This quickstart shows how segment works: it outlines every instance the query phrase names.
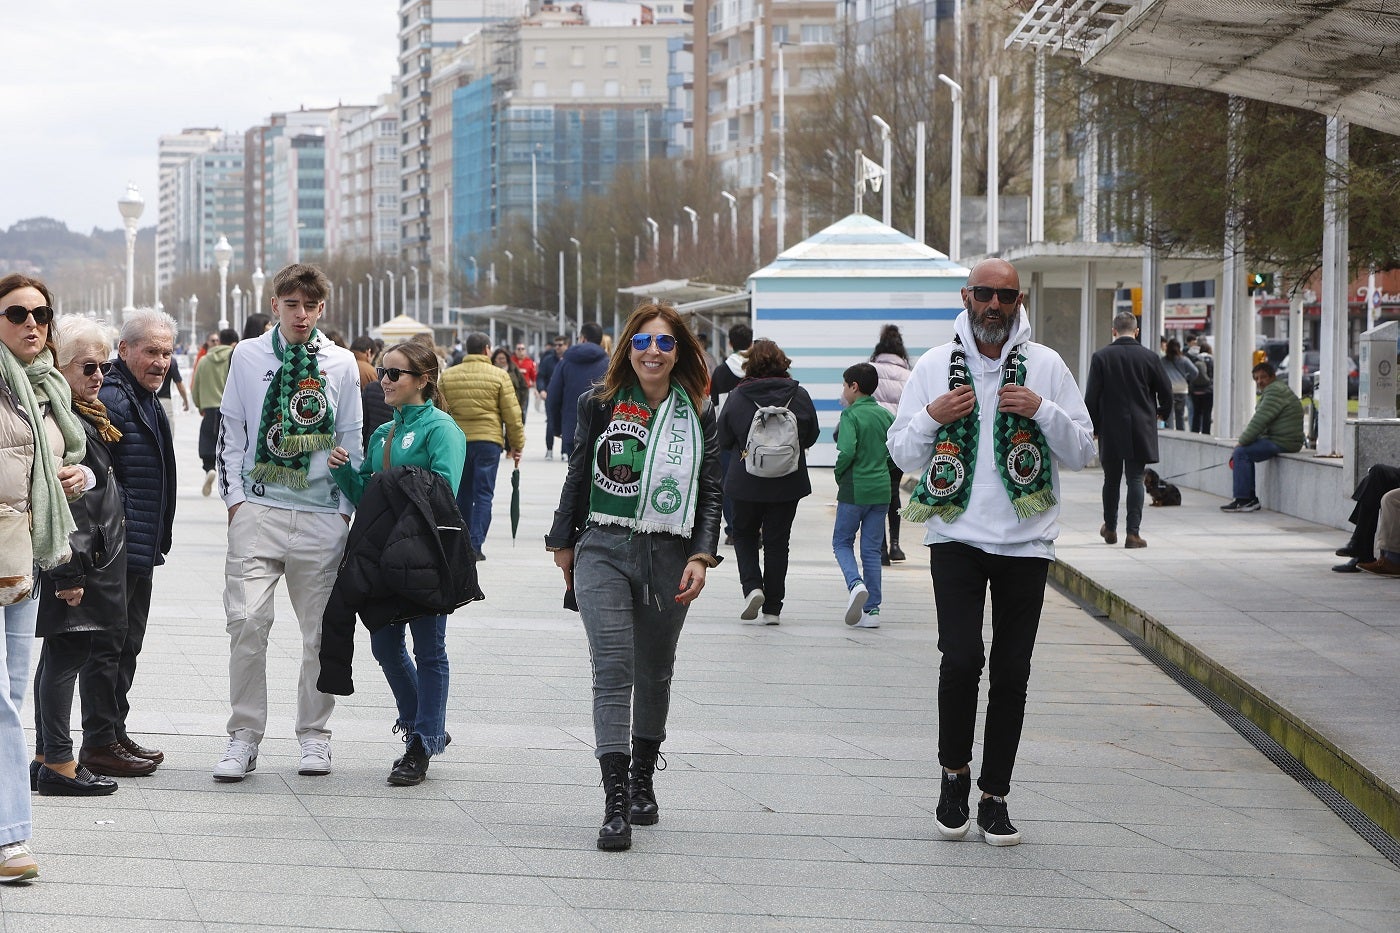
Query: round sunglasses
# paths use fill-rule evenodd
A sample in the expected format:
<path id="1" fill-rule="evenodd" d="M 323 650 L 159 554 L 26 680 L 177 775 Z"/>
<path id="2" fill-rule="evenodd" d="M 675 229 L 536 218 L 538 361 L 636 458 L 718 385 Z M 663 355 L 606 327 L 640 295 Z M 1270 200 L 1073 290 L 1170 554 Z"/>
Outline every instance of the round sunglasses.
<path id="1" fill-rule="evenodd" d="M 654 341 L 658 350 L 663 353 L 671 353 L 676 347 L 677 341 L 673 335 L 665 334 L 651 335 L 653 334 L 637 333 L 631 339 L 632 348 L 640 353 L 649 349 Z"/>
<path id="2" fill-rule="evenodd" d="M 387 378 L 389 382 L 396 383 L 402 375 L 410 375 L 416 377 L 420 377 L 424 375 L 422 372 L 391 367 L 389 368 L 377 367 L 375 371 L 378 379 L 382 380 Z"/>
<path id="3" fill-rule="evenodd" d="M 52 322 L 54 315 L 53 309 L 47 306 L 41 306 L 31 309 L 15 305 L 5 309 L 4 316 L 10 323 L 17 326 L 25 324 L 31 313 L 37 325 L 44 326 Z"/>

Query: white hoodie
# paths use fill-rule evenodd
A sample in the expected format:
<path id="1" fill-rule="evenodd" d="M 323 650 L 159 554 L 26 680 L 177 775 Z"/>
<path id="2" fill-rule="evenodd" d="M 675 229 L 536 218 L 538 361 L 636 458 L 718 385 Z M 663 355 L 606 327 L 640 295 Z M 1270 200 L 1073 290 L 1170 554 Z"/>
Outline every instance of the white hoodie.
<path id="1" fill-rule="evenodd" d="M 1058 536 L 1058 505 L 1018 521 L 998 468 L 994 452 L 994 430 L 1002 365 L 1012 347 L 1021 344 L 1026 370 L 1026 386 L 1043 398 L 1034 416 L 1051 453 L 1052 489 L 1060 500 L 1059 465 L 1078 471 L 1087 465 L 1096 454 L 1090 417 L 1073 376 L 1055 351 L 1030 341 L 1030 327 L 1023 308 L 998 359 L 988 359 L 977 350 L 967 310 L 955 320 L 955 331 L 961 339 L 978 404 L 980 425 L 971 495 L 967 510 L 950 524 L 935 516 L 926 522 L 925 544 L 956 541 L 1002 556 L 1054 558 L 1053 540 Z M 890 455 L 903 470 L 921 475 L 932 460 L 934 443 L 941 425 L 927 413 L 927 404 L 948 391 L 948 376 L 953 348 L 952 342 L 931 349 L 918 360 L 905 386 L 895 420 L 887 435 Z"/>

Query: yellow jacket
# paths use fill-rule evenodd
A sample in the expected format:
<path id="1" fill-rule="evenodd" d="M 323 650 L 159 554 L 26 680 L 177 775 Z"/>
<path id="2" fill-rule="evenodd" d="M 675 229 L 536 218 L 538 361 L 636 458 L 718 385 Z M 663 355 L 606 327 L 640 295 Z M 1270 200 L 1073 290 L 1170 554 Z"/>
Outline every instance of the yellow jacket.
<path id="1" fill-rule="evenodd" d="M 448 368 L 443 374 L 440 387 L 450 412 L 468 441 L 490 441 L 512 450 L 522 450 L 524 443 L 523 421 L 514 386 L 507 372 L 493 365 L 486 355 L 467 355 L 460 364 Z"/>

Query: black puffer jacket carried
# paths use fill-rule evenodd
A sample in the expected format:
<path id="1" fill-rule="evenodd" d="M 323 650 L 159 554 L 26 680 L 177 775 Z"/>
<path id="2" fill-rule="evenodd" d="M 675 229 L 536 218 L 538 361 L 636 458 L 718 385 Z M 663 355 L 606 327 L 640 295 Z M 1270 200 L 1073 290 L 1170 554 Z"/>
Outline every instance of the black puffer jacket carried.
<path id="1" fill-rule="evenodd" d="M 812 490 L 806 462 L 806 452 L 818 439 L 820 431 L 816 410 L 808 392 L 794 380 L 785 376 L 741 380 L 729 394 L 718 421 L 718 441 L 721 449 L 733 451 L 724 481 L 724 493 L 733 499 L 760 502 L 781 502 L 797 500 L 810 495 Z M 761 477 L 750 474 L 742 457 L 737 455 L 744 450 L 753 416 L 761 406 L 786 406 L 797 418 L 800 451 L 798 468 L 792 473 L 781 477 Z"/>
<path id="2" fill-rule="evenodd" d="M 141 403 L 155 396 L 139 384 L 124 362 L 118 360 L 106 378 L 98 396 L 107 409 L 109 418 L 124 436 L 111 449 L 115 474 L 120 488 L 127 522 L 127 569 L 131 575 L 151 576 L 155 566 L 161 565 L 172 544 L 173 519 L 176 502 L 176 466 L 169 424 L 161 405 L 146 406 Z"/>
<path id="3" fill-rule="evenodd" d="M 348 695 L 353 693 L 352 667 L 356 613 L 372 633 L 389 624 L 429 615 L 447 614 L 471 601 L 483 599 L 468 535 L 448 482 L 433 471 L 415 466 L 401 466 L 373 474 L 357 507 L 336 581 L 324 613 L 317 689 L 327 694 Z"/>
<path id="4" fill-rule="evenodd" d="M 595 390 L 589 390 L 579 398 L 576 412 L 578 440 L 569 457 L 568 473 L 562 488 L 552 527 L 545 539 L 547 547 L 571 548 L 587 523 L 592 476 L 590 463 L 595 445 L 612 416 L 612 401 L 600 401 L 595 398 Z M 716 420 L 713 406 L 705 399 L 700 417 L 704 441 L 704 449 L 698 481 L 695 520 L 689 540 L 689 555 L 706 555 L 716 564 L 722 559 L 717 553 L 722 496 Z"/>

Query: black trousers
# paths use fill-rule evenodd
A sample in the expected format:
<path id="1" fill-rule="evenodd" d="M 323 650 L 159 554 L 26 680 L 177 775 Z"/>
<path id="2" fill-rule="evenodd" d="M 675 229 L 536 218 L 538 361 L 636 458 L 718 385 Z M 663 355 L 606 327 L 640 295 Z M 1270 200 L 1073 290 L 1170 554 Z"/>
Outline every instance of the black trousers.
<path id="1" fill-rule="evenodd" d="M 129 574 L 127 578 L 127 617 L 125 626 L 94 634 L 90 655 L 80 674 L 80 689 L 84 698 L 83 709 L 84 747 L 98 748 L 127 737 L 126 723 L 130 707 L 128 695 L 133 682 L 139 654 L 144 640 L 150 608 L 153 581 L 151 575 Z"/>
<path id="2" fill-rule="evenodd" d="M 74 759 L 70 725 L 75 682 L 89 655 L 94 632 L 84 631 L 52 635 L 44 638 L 34 682 L 34 707 L 36 738 L 36 754 L 44 756 L 47 763 L 63 764 Z"/>
<path id="3" fill-rule="evenodd" d="M 1192 407 L 1190 428 L 1193 433 L 1210 434 L 1213 409 L 1213 391 L 1211 392 L 1197 393 L 1193 392 L 1190 396 Z"/>
<path id="4" fill-rule="evenodd" d="M 888 512 L 888 527 L 889 531 L 886 543 L 886 547 L 899 545 L 901 519 L 899 512 L 902 507 L 900 486 L 904 474 L 902 469 L 891 463 L 890 468 L 891 490 L 891 499 Z"/>
<path id="5" fill-rule="evenodd" d="M 733 543 L 740 576 L 741 590 L 745 593 L 761 588 L 764 594 L 763 614 L 780 615 L 785 597 L 785 581 L 789 560 L 791 530 L 799 500 L 772 502 L 734 499 Z M 760 565 L 760 546 L 763 554 Z"/>
<path id="6" fill-rule="evenodd" d="M 971 763 L 981 673 L 986 660 L 983 636 L 983 613 L 989 588 L 992 600 L 992 641 L 982 769 L 977 782 L 983 792 L 997 796 L 1007 795 L 1021 735 L 1031 661 L 1050 561 L 1038 558 L 996 556 L 962 543 L 942 543 L 929 546 L 938 625 L 938 645 L 941 655 L 938 690 L 940 764 L 953 771 Z"/>
<path id="7" fill-rule="evenodd" d="M 1378 525 L 1380 502 L 1386 493 L 1400 487 L 1400 466 L 1373 465 L 1354 491 L 1352 499 L 1358 503 L 1348 519 L 1356 526 L 1348 546 L 1356 558 L 1363 562 L 1375 561 L 1374 545 Z"/>
<path id="8" fill-rule="evenodd" d="M 215 463 L 218 437 L 221 423 L 221 413 L 218 407 L 202 409 L 202 418 L 198 438 L 198 452 L 201 459 L 202 470 L 207 471 L 215 469 Z"/>

